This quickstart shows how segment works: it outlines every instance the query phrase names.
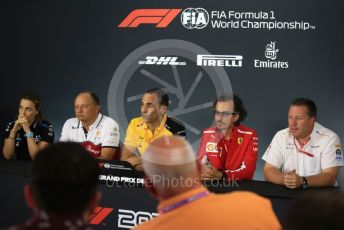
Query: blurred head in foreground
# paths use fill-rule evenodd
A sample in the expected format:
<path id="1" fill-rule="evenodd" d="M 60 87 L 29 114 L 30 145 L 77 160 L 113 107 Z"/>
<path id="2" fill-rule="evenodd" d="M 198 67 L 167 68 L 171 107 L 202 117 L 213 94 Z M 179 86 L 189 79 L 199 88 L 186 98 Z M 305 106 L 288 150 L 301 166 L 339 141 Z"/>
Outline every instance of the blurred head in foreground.
<path id="1" fill-rule="evenodd" d="M 38 153 L 36 158 L 33 160 L 30 172 L 30 180 L 24 191 L 26 200 L 29 207 L 36 211 L 43 211 L 47 214 L 67 214 L 80 215 L 87 219 L 91 211 L 97 204 L 100 197 L 98 190 L 98 167 L 96 162 L 90 154 L 82 147 L 76 143 L 66 143 L 58 143 L 49 147 Z"/>
<path id="2" fill-rule="evenodd" d="M 151 143 L 142 158 L 144 171 L 147 177 L 146 180 L 147 186 L 149 190 L 157 199 L 162 200 L 174 196 L 178 194 L 197 187 L 201 186 L 200 175 L 200 167 L 191 147 L 185 139 L 177 136 L 164 136 L 164 137 L 157 139 Z"/>
<path id="3" fill-rule="evenodd" d="M 315 230 L 329 229 L 338 230 L 343 228 L 344 199 L 344 194 L 337 191 L 313 191 L 315 192 L 310 192 L 297 198 L 294 202 L 289 208 L 283 223 L 283 229 L 290 230 L 312 229 Z"/>
<path id="4" fill-rule="evenodd" d="M 175 136 L 165 136 L 151 142 L 147 150 L 142 156 L 143 168 L 146 175 L 146 188 L 160 201 L 156 209 L 160 215 L 135 227 L 135 229 L 145 230 L 152 229 L 156 230 L 163 229 L 182 229 L 186 226 L 192 226 L 193 229 L 236 229 L 240 230 L 253 229 L 280 229 L 280 225 L 276 216 L 273 211 L 272 206 L 270 201 L 251 192 L 233 192 L 225 194 L 215 194 L 209 191 L 200 183 L 200 166 L 189 144 L 182 138 Z"/>

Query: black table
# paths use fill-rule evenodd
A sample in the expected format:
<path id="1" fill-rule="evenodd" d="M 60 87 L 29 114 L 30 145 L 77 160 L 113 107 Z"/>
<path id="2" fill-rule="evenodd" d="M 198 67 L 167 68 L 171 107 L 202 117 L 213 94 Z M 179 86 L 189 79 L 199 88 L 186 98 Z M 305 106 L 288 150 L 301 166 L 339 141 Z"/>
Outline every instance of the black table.
<path id="1" fill-rule="evenodd" d="M 115 183 L 112 181 L 100 181 L 100 190 L 102 194 L 102 199 L 99 206 L 94 212 L 90 221 L 95 229 L 121 229 L 130 228 L 140 222 L 156 216 L 156 211 L 157 201 L 146 192 L 142 185 L 142 173 L 135 172 L 127 162 L 115 161 L 103 161 L 99 164 L 102 166 L 101 175 L 104 178 L 109 175 L 122 179 L 131 178 L 136 178 L 131 180 L 139 183 Z M 0 181 L 1 185 L 0 200 L 1 205 L 0 212 L 0 228 L 11 225 L 24 222 L 31 215 L 31 211 L 26 207 L 23 195 L 23 187 L 28 181 L 28 169 L 31 162 L 11 161 L 0 161 Z M 279 219 L 281 220 L 290 204 L 293 199 L 302 194 L 312 191 L 318 191 L 338 190 L 333 187 L 318 189 L 311 189 L 303 190 L 301 189 L 291 190 L 284 187 L 263 181 L 241 181 L 239 182 L 233 182 L 225 185 L 220 183 L 206 184 L 210 191 L 217 193 L 225 193 L 235 191 L 252 191 L 271 200 L 275 212 Z"/>

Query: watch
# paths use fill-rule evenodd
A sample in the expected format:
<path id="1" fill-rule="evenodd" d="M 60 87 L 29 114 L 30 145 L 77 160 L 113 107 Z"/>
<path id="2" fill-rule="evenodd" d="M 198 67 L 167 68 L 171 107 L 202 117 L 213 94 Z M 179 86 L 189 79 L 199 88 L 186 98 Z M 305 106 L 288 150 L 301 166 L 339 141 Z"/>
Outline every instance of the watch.
<path id="1" fill-rule="evenodd" d="M 27 138 L 33 138 L 34 136 L 33 132 L 31 131 L 27 132 L 25 134 L 26 139 Z"/>
<path id="2" fill-rule="evenodd" d="M 306 177 L 302 177 L 303 180 L 303 184 L 301 185 L 302 189 L 307 189 L 308 187 L 308 181 Z"/>

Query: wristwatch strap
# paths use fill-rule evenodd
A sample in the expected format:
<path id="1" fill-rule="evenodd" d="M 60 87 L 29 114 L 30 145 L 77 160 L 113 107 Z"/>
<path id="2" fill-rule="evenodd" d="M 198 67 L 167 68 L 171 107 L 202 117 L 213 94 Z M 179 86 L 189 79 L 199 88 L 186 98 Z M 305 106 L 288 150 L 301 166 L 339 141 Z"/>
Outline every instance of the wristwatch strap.
<path id="1" fill-rule="evenodd" d="M 33 138 L 34 136 L 34 135 L 32 131 L 28 131 L 30 132 L 26 132 L 24 136 L 27 138 Z"/>

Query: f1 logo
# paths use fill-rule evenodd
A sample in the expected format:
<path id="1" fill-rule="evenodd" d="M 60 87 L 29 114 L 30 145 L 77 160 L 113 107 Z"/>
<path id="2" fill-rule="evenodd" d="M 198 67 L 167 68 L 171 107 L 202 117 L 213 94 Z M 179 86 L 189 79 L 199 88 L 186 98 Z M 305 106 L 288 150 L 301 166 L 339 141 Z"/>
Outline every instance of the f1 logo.
<path id="1" fill-rule="evenodd" d="M 168 26 L 175 17 L 180 13 L 182 9 L 138 9 L 134 10 L 120 23 L 118 27 L 128 27 L 133 28 L 137 27 L 141 24 L 156 24 L 156 27 L 160 28 L 164 28 Z"/>
<path id="2" fill-rule="evenodd" d="M 99 225 L 113 210 L 113 208 L 97 207 L 92 211 L 91 217 L 90 215 L 89 223 L 93 225 Z"/>

